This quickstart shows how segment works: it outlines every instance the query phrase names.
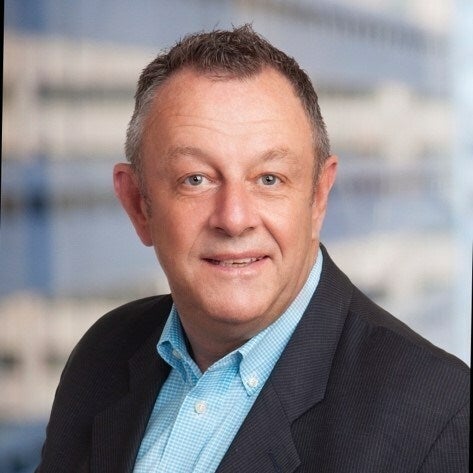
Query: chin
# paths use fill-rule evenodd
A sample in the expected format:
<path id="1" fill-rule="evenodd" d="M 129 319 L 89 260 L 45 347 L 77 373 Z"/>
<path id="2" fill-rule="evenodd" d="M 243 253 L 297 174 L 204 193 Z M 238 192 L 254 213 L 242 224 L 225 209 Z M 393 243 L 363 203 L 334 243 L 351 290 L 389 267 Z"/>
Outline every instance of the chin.
<path id="1" fill-rule="evenodd" d="M 270 318 L 268 304 L 255 304 L 254 298 L 247 301 L 239 301 L 237 302 L 229 300 L 221 301 L 221 303 L 216 304 L 214 300 L 212 304 L 208 304 L 205 312 L 214 320 L 221 323 L 235 326 L 242 325 L 246 325 L 258 327 L 258 331 L 262 329 L 273 321 L 265 322 Z"/>

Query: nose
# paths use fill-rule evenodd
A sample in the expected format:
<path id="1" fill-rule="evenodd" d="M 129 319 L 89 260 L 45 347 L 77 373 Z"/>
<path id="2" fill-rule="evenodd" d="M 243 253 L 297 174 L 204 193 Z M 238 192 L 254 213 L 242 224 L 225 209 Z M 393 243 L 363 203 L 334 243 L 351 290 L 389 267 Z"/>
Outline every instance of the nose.
<path id="1" fill-rule="evenodd" d="M 254 196 L 252 196 L 251 190 L 245 187 L 244 183 L 225 183 L 215 195 L 214 208 L 209 221 L 211 227 L 230 236 L 239 236 L 251 229 L 255 228 L 258 222 L 257 207 Z"/>

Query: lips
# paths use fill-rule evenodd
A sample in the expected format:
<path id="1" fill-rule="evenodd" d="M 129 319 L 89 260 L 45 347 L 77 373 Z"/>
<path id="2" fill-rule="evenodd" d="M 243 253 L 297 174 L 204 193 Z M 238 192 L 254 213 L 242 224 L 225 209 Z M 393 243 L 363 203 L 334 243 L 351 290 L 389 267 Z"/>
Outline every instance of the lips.
<path id="1" fill-rule="evenodd" d="M 259 257 L 243 258 L 227 259 L 223 259 L 205 258 L 205 260 L 215 265 L 230 267 L 243 267 L 253 263 L 260 260 L 264 258 L 264 255 Z"/>

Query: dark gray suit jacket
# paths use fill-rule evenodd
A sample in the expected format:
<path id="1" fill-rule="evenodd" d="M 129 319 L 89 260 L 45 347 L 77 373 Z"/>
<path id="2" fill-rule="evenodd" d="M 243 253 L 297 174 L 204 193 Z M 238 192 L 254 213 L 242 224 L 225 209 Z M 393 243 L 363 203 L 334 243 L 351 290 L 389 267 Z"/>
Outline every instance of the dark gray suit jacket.
<path id="1" fill-rule="evenodd" d="M 363 473 L 416 472 L 460 473 L 468 471 L 469 370 L 465 364 L 430 344 L 365 297 L 334 264 L 324 250 L 324 262 L 320 283 L 301 321 L 263 389 L 218 468 L 219 473 L 267 473 L 280 472 Z M 79 472 L 112 473 L 131 472 L 156 397 L 169 372 L 168 366 L 157 356 L 156 345 L 172 303 L 171 296 L 159 296 L 129 303 L 102 317 L 86 334 L 73 351 L 61 377 L 47 430 L 40 472 Z"/>

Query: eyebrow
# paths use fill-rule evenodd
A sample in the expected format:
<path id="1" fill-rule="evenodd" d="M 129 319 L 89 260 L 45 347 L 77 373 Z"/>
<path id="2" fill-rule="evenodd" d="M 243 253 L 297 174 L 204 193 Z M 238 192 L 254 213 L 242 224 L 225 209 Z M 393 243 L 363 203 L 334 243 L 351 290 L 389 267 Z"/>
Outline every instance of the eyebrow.
<path id="1" fill-rule="evenodd" d="M 260 157 L 261 160 L 265 162 L 270 161 L 276 161 L 286 159 L 288 158 L 293 159 L 297 156 L 287 148 L 283 147 L 279 147 L 277 148 L 271 149 L 263 153 Z"/>
<path id="2" fill-rule="evenodd" d="M 194 147 L 190 146 L 177 146 L 172 148 L 165 153 L 164 157 L 167 161 L 171 161 L 173 159 L 184 156 L 201 157 L 205 157 L 206 153 L 199 148 Z"/>
<path id="3" fill-rule="evenodd" d="M 187 156 L 200 158 L 208 156 L 208 153 L 199 148 L 191 146 L 177 146 L 170 149 L 168 153 L 166 153 L 165 158 L 169 160 L 183 156 Z M 294 160 L 297 156 L 286 147 L 277 147 L 264 152 L 260 155 L 254 156 L 255 159 L 260 160 L 264 162 L 281 160 L 289 158 Z"/>

